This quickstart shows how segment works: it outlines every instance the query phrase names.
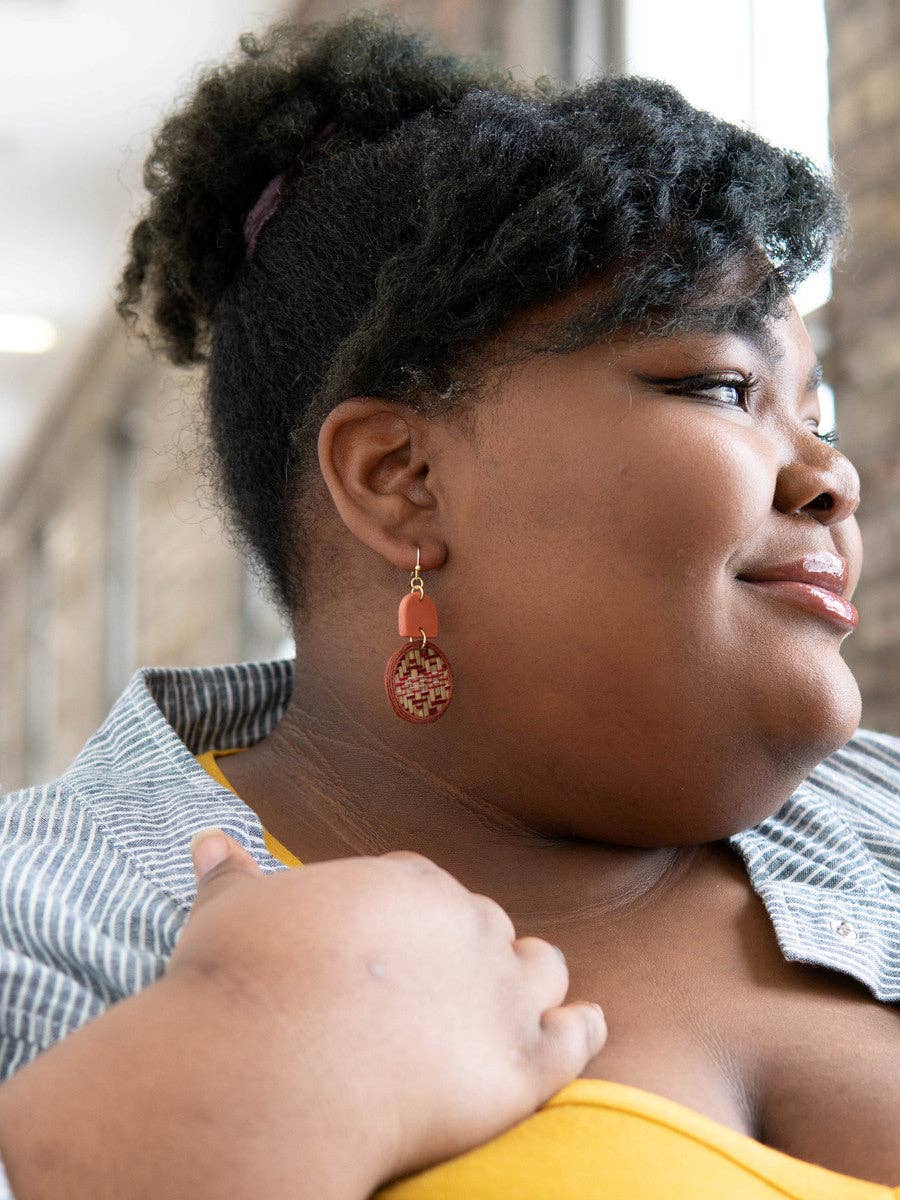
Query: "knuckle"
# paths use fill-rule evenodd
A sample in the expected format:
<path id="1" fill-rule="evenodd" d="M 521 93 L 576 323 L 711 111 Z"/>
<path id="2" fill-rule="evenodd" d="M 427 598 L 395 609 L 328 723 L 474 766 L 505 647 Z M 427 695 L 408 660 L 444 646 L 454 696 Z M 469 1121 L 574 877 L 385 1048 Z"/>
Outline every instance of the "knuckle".
<path id="1" fill-rule="evenodd" d="M 564 955 L 560 948 L 543 939 L 531 936 L 517 939 L 515 945 L 520 956 L 529 964 L 542 971 L 563 978 L 568 986 L 569 973 L 568 966 Z"/>
<path id="2" fill-rule="evenodd" d="M 197 892 L 202 891 L 208 895 L 215 890 L 219 890 L 223 880 L 232 878 L 238 875 L 242 874 L 228 858 L 205 873 L 197 883 Z"/>
<path id="3" fill-rule="evenodd" d="M 515 931 L 512 920 L 500 904 L 489 896 L 479 893 L 470 893 L 471 901 L 480 919 L 489 931 L 498 935 L 511 942 L 515 939 Z"/>
<path id="4" fill-rule="evenodd" d="M 426 874 L 437 873 L 440 869 L 433 861 L 422 855 L 411 851 L 398 850 L 385 853 L 379 857 L 383 859 L 390 859 L 402 864 L 418 873 Z"/>
<path id="5" fill-rule="evenodd" d="M 448 896 L 452 896 L 456 899 L 469 894 L 456 877 L 431 859 L 414 852 L 397 851 L 383 857 L 394 857 L 402 870 L 418 878 L 422 884 L 432 890 L 436 888 L 440 890 L 442 902 L 445 902 Z"/>
<path id="6" fill-rule="evenodd" d="M 541 1025 L 547 1050 L 557 1059 L 568 1059 L 576 1050 L 580 1053 L 586 1039 L 583 1022 L 572 1019 L 573 1015 L 571 1011 L 562 1007 L 558 1007 L 542 1014 Z"/>
<path id="7" fill-rule="evenodd" d="M 553 1044 L 556 1054 L 583 1066 L 599 1052 L 606 1040 L 606 1026 L 602 1011 L 598 1005 L 583 1003 L 577 1003 L 559 1007 L 550 1014 L 544 1014 L 551 1019 L 542 1023 Z"/>

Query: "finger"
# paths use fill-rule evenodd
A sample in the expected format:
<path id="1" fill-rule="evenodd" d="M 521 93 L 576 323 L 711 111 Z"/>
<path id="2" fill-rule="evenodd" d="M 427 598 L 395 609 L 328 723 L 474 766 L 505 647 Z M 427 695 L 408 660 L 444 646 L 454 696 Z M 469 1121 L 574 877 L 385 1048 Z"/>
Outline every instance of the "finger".
<path id="1" fill-rule="evenodd" d="M 558 947 L 540 938 L 527 936 L 516 939 L 513 944 L 513 948 L 526 969 L 537 1001 L 541 1011 L 557 1006 L 564 1001 L 569 985 L 569 972 L 564 954 Z"/>
<path id="2" fill-rule="evenodd" d="M 536 1058 L 538 1086 L 545 1100 L 579 1075 L 590 1061 L 601 1051 L 607 1040 L 607 1028 L 604 1014 L 599 1004 L 587 1002 L 574 1002 L 567 1005 L 549 1009 L 543 1013 L 540 1024 L 542 1035 Z"/>
<path id="3" fill-rule="evenodd" d="M 516 938 L 515 928 L 511 919 L 502 906 L 490 897 L 479 893 L 470 893 L 470 897 L 479 916 L 485 925 L 492 933 L 496 933 L 505 942 L 514 942 Z"/>
<path id="4" fill-rule="evenodd" d="M 379 858 L 390 859 L 403 863 L 420 873 L 425 874 L 442 870 L 433 861 L 422 855 L 415 852 L 400 850 L 395 850 L 378 856 Z"/>
<path id="5" fill-rule="evenodd" d="M 261 877 L 264 873 L 252 855 L 233 839 L 218 828 L 200 829 L 191 840 L 190 848 L 197 882 L 197 903 L 203 903 L 223 886 L 238 878 Z"/>
<path id="6" fill-rule="evenodd" d="M 415 852 L 399 850 L 385 853 L 376 857 L 383 859 L 390 859 L 398 862 L 414 873 L 447 883 L 452 883 L 461 893 L 464 889 L 462 884 L 451 874 L 432 860 Z"/>

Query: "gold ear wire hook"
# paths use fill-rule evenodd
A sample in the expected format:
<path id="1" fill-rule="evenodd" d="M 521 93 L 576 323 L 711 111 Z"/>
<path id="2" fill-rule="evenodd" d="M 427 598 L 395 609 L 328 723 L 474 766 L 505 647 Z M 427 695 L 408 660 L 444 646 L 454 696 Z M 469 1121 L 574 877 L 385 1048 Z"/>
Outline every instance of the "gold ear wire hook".
<path id="1" fill-rule="evenodd" d="M 411 591 L 417 594 L 418 598 L 422 599 L 424 588 L 423 581 L 419 575 L 420 564 L 419 557 L 419 547 L 417 547 L 417 556 L 416 565 L 411 576 L 410 585 Z"/>

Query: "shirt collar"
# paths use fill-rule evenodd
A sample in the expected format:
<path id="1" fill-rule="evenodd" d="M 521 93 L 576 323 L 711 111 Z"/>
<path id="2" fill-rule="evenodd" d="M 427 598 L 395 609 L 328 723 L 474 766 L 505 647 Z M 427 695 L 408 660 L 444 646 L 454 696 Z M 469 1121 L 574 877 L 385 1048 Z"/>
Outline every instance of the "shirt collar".
<path id="1" fill-rule="evenodd" d="M 212 779 L 193 757 L 208 750 L 246 747 L 266 736 L 284 715 L 295 679 L 293 659 L 193 668 L 144 668 L 136 672 L 104 723 L 65 774 L 64 780 L 88 798 L 117 839 L 139 862 L 143 872 L 189 905 L 196 894 L 189 848 L 190 836 L 203 825 L 220 826 L 251 852 L 266 872 L 284 868 L 267 850 L 259 817 L 238 797 Z M 900 805 L 896 804 L 900 767 L 900 739 L 860 730 L 843 749 L 819 764 L 775 815 L 727 839 L 743 860 L 752 886 L 765 904 L 785 958 L 828 966 L 856 977 L 883 1000 L 900 1000 Z M 871 745 L 879 737 L 897 760 L 882 762 Z M 879 788 L 893 789 L 894 807 L 885 806 Z M 179 868 L 160 874 L 161 855 Z M 861 828 L 860 813 L 870 824 Z"/>
<path id="2" fill-rule="evenodd" d="M 286 709 L 293 681 L 293 660 L 196 668 L 142 668 L 136 672 L 104 721 L 62 777 L 61 783 L 75 790 L 92 808 L 110 836 L 136 862 L 143 875 L 183 904 L 192 905 L 197 890 L 188 843 L 199 828 L 220 827 L 252 854 L 265 872 L 285 869 L 267 850 L 262 826 L 257 814 L 234 793 L 217 783 L 194 758 L 206 750 L 249 746 L 272 730 Z"/>

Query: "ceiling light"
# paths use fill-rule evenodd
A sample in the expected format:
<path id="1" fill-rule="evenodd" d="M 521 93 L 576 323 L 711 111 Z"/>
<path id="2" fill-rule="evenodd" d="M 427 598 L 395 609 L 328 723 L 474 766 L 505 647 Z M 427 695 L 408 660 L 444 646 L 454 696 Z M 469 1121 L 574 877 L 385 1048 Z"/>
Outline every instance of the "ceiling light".
<path id="1" fill-rule="evenodd" d="M 51 349 L 57 341 L 57 330 L 51 322 L 43 317 L 21 314 L 0 314 L 0 353 L 41 354 Z"/>

